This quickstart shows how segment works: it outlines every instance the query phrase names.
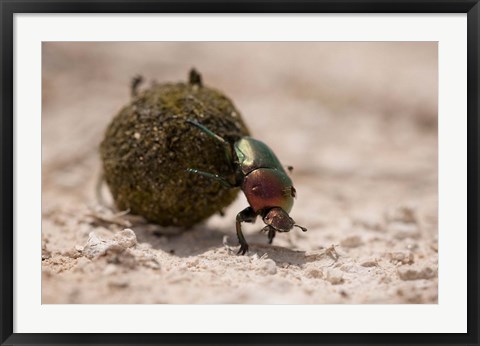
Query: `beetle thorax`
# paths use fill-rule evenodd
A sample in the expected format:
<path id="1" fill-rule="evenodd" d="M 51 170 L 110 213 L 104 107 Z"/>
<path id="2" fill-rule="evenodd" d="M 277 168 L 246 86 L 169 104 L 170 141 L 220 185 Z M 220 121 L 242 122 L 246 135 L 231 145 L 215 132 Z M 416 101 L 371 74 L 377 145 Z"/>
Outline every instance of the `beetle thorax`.
<path id="1" fill-rule="evenodd" d="M 242 189 L 251 207 L 257 212 L 275 207 L 279 207 L 286 211 L 287 213 L 291 211 L 293 204 L 292 182 L 288 176 L 282 172 L 275 169 L 267 168 L 259 168 L 254 170 L 245 176 L 242 186 Z"/>
<path id="2" fill-rule="evenodd" d="M 282 165 L 274 153 L 265 143 L 250 137 L 244 137 L 234 143 L 234 150 L 237 157 L 239 166 L 244 175 L 246 175 L 256 169 L 261 168 L 269 168 L 276 169 L 286 174 Z"/>

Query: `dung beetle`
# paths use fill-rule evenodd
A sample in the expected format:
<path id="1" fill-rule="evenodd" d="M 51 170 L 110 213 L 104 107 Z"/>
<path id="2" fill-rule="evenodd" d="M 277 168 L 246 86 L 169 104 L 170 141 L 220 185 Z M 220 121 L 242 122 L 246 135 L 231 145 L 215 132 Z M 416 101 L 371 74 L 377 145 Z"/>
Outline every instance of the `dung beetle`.
<path id="1" fill-rule="evenodd" d="M 241 228 L 241 222 L 254 223 L 259 214 L 266 225 L 261 231 L 266 232 L 268 236 L 269 244 L 271 244 L 277 232 L 288 232 L 295 226 L 305 232 L 307 229 L 296 224 L 289 214 L 292 208 L 296 192 L 291 180 L 273 151 L 264 143 L 248 136 L 232 141 L 228 141 L 213 132 L 205 126 L 194 120 L 188 118 L 188 123 L 196 127 L 215 140 L 224 147 L 226 157 L 232 166 L 232 177 L 223 177 L 213 173 L 206 172 L 193 168 L 188 168 L 187 172 L 197 174 L 217 181 L 227 188 L 240 187 L 246 196 L 249 206 L 236 215 L 236 231 L 240 247 L 238 253 L 243 255 L 247 252 L 249 247 L 243 235 Z"/>

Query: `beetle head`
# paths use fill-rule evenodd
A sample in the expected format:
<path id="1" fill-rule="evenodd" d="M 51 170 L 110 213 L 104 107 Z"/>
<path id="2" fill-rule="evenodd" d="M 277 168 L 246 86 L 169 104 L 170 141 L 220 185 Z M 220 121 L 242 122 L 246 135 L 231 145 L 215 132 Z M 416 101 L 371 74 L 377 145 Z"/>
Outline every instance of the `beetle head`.
<path id="1" fill-rule="evenodd" d="M 301 228 L 304 232 L 308 230 L 307 229 L 298 225 L 296 225 L 294 220 L 281 208 L 276 207 L 269 210 L 268 212 L 263 218 L 264 223 L 273 227 L 276 231 L 283 232 L 287 232 L 291 230 L 294 226 Z"/>

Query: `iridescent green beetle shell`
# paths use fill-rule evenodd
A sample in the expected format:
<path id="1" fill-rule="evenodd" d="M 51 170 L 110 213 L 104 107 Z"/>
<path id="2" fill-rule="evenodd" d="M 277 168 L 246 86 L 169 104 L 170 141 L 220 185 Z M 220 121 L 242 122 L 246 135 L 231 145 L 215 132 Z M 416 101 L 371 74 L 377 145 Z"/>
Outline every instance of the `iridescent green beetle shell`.
<path id="1" fill-rule="evenodd" d="M 295 190 L 292 182 L 278 159 L 271 149 L 264 143 L 250 137 L 243 137 L 235 143 L 234 147 L 241 171 L 245 175 L 242 185 L 242 189 L 251 207 L 257 212 L 275 207 L 280 207 L 289 214 L 293 206 L 293 199 L 295 196 Z"/>
<path id="2" fill-rule="evenodd" d="M 274 153 L 265 143 L 250 137 L 246 136 L 235 142 L 234 146 L 237 157 L 239 161 L 239 165 L 244 175 L 249 173 L 258 168 L 274 168 L 280 171 L 286 175 L 282 165 Z"/>

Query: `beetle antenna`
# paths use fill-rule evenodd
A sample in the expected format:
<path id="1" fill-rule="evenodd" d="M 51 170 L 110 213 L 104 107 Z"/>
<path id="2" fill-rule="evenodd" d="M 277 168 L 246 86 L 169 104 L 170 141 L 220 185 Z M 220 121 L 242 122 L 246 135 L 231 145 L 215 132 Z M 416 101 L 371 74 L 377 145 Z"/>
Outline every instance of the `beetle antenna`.
<path id="1" fill-rule="evenodd" d="M 307 230 L 307 228 L 300 226 L 296 224 L 292 225 L 299 228 L 304 232 L 308 231 Z"/>

